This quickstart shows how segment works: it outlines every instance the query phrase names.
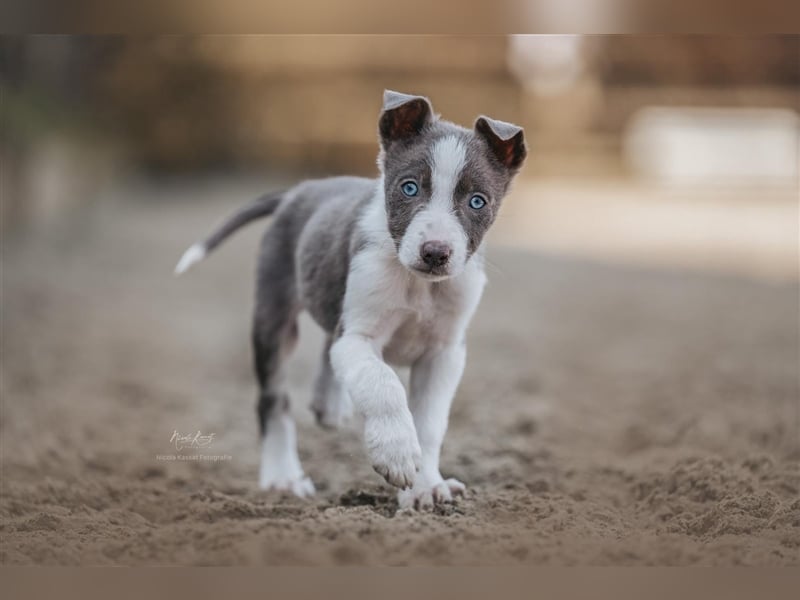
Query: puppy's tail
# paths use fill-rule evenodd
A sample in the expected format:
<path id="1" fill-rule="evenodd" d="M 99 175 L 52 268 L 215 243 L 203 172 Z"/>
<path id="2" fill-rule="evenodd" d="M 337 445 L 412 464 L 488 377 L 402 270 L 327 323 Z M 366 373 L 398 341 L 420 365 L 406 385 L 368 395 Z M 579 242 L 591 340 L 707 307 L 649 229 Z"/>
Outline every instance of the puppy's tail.
<path id="1" fill-rule="evenodd" d="M 268 216 L 275 212 L 282 200 L 284 192 L 269 192 L 259 197 L 230 217 L 209 236 L 203 242 L 197 242 L 186 250 L 175 267 L 174 274 L 179 275 L 185 272 L 196 263 L 202 260 L 215 248 L 230 235 L 243 226 L 256 219 Z"/>

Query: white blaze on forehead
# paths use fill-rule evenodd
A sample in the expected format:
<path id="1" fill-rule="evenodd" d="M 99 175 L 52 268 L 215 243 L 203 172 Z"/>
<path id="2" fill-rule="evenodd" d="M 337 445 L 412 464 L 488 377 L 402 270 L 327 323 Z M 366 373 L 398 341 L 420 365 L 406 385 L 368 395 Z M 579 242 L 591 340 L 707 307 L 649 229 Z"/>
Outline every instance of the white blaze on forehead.
<path id="1" fill-rule="evenodd" d="M 466 163 L 466 146 L 462 140 L 455 136 L 448 136 L 435 142 L 431 150 L 431 197 L 427 205 L 414 216 L 402 239 L 399 251 L 400 261 L 408 267 L 418 266 L 421 262 L 421 247 L 425 242 L 434 240 L 446 243 L 452 248 L 452 254 L 448 264 L 448 269 L 451 275 L 458 274 L 463 268 L 467 259 L 467 236 L 453 209 L 453 200 L 456 186 Z"/>
<path id="2" fill-rule="evenodd" d="M 431 151 L 432 163 L 431 167 L 432 175 L 432 190 L 431 205 L 450 211 L 456 186 L 466 163 L 466 146 L 460 138 L 455 136 L 448 136 L 435 142 Z"/>

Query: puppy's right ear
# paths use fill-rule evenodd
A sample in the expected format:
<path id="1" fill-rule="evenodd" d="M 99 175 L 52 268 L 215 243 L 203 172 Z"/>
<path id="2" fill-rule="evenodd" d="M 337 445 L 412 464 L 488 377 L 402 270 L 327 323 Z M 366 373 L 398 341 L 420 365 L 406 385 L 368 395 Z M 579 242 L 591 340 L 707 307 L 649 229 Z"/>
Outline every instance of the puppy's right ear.
<path id="1" fill-rule="evenodd" d="M 379 129 L 382 146 L 387 147 L 391 142 L 409 139 L 419 134 L 427 125 L 433 121 L 433 108 L 426 97 L 409 95 L 389 90 L 384 91 L 382 112 L 379 121 Z"/>

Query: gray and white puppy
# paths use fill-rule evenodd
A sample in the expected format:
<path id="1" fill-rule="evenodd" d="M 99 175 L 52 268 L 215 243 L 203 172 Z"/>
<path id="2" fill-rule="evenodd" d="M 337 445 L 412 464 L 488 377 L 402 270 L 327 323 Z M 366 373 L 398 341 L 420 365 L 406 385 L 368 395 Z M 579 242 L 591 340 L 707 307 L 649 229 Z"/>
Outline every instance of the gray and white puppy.
<path id="1" fill-rule="evenodd" d="M 399 489 L 400 507 L 429 507 L 463 493 L 465 485 L 454 479 L 444 479 L 439 470 L 440 451 L 447 426 L 450 406 L 465 365 L 465 331 L 478 304 L 486 281 L 483 267 L 482 240 L 495 219 L 512 180 L 527 155 L 521 127 L 479 116 L 472 131 L 438 118 L 427 98 L 386 91 L 379 121 L 379 179 L 339 177 L 303 182 L 285 192 L 265 195 L 233 216 L 205 241 L 190 247 L 178 263 L 175 273 L 181 273 L 201 259 L 231 233 L 253 219 L 274 213 L 274 222 L 263 237 L 258 264 L 256 304 L 252 332 L 255 368 L 260 388 L 257 411 L 262 439 L 261 488 L 288 490 L 301 497 L 314 494 L 314 486 L 301 467 L 288 397 L 282 386 L 282 368 L 298 337 L 297 317 L 306 309 L 327 334 L 311 405 L 321 425 L 337 425 L 354 410 L 363 417 L 365 445 L 374 470 Z M 411 367 L 409 395 L 391 365 Z"/>

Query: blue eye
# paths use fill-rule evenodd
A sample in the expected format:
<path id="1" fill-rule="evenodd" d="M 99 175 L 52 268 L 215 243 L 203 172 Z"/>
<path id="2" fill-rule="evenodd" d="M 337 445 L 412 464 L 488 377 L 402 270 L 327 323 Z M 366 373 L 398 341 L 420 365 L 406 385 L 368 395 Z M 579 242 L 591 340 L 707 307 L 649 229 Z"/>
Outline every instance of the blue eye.
<path id="1" fill-rule="evenodd" d="M 416 183 L 412 181 L 407 181 L 401 184 L 401 190 L 405 196 L 412 197 L 417 195 L 418 191 L 418 187 Z"/>
<path id="2" fill-rule="evenodd" d="M 486 205 L 486 201 L 484 197 L 480 195 L 473 195 L 469 201 L 469 206 L 473 209 L 478 210 L 482 208 Z"/>

